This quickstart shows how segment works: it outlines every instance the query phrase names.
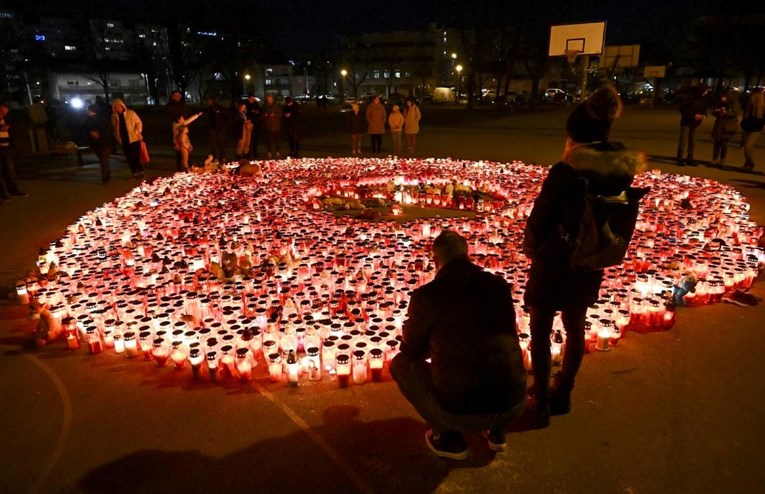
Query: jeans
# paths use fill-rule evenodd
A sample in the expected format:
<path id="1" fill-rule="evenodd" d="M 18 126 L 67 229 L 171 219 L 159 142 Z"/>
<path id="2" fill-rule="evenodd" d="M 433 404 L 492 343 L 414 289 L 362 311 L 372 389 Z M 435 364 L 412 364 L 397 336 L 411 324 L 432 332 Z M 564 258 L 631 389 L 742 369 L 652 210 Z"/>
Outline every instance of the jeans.
<path id="1" fill-rule="evenodd" d="M 144 168 L 140 161 L 139 156 L 141 140 L 129 143 L 123 143 L 122 148 L 131 171 L 134 175 L 144 173 Z"/>
<path id="2" fill-rule="evenodd" d="M 443 409 L 437 402 L 429 364 L 427 362 L 413 359 L 404 353 L 400 353 L 391 362 L 390 371 L 402 394 L 413 406 L 431 428 L 438 434 L 451 431 L 464 432 L 475 432 L 504 429 L 510 422 L 521 415 L 525 407 L 525 400 L 521 400 L 509 410 L 494 414 L 466 415 L 454 414 Z"/>
<path id="3" fill-rule="evenodd" d="M 751 166 L 755 166 L 754 152 L 757 141 L 762 131 L 758 131 L 754 132 L 744 132 L 742 136 L 742 145 L 744 149 L 745 160 L 745 164 Z"/>
<path id="4" fill-rule="evenodd" d="M 680 137 L 677 150 L 677 160 L 679 161 L 683 159 L 683 154 L 687 148 L 686 161 L 693 161 L 694 157 L 695 143 L 695 133 L 697 127 L 685 126 L 681 126 Z"/>
<path id="5" fill-rule="evenodd" d="M 18 194 L 20 191 L 15 181 L 15 168 L 14 163 L 10 149 L 7 145 L 0 147 L 0 198 L 5 199 L 9 198 L 9 194 Z"/>

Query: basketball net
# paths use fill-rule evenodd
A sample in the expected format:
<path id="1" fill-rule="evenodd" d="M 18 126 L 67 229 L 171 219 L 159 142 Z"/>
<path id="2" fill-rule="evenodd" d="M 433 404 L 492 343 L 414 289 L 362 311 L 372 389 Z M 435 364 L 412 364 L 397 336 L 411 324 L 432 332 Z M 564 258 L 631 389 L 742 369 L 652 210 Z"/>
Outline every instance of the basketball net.
<path id="1" fill-rule="evenodd" d="M 565 50 L 564 52 L 567 58 L 569 64 L 573 64 L 581 50 Z"/>

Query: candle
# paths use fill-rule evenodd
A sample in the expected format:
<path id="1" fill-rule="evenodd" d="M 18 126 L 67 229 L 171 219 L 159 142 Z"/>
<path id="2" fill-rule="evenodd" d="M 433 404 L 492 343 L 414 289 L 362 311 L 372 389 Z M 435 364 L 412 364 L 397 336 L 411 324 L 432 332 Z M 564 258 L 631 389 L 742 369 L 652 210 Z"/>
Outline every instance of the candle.
<path id="1" fill-rule="evenodd" d="M 349 383 L 350 379 L 351 370 L 350 357 L 348 354 L 336 354 L 336 360 L 335 367 L 336 373 L 340 387 L 347 387 Z"/>
<path id="2" fill-rule="evenodd" d="M 252 376 L 252 365 L 249 358 L 249 348 L 240 348 L 236 350 L 236 366 L 237 372 L 241 381 L 245 382 L 250 380 Z"/>
<path id="3" fill-rule="evenodd" d="M 353 382 L 356 384 L 363 384 L 366 382 L 367 376 L 366 351 L 362 350 L 357 350 L 353 352 L 354 361 L 353 366 Z"/>
<path id="4" fill-rule="evenodd" d="M 173 361 L 177 370 L 183 369 L 185 367 L 187 359 L 187 354 L 183 347 L 183 342 L 180 340 L 175 340 L 172 345 L 172 351 L 169 358 Z"/>
<path id="5" fill-rule="evenodd" d="M 170 351 L 166 344 L 164 338 L 156 338 L 153 342 L 152 352 L 152 356 L 156 362 L 159 367 L 165 367 L 167 364 L 170 355 Z"/>
<path id="6" fill-rule="evenodd" d="M 307 365 L 307 372 L 309 380 L 313 381 L 317 381 L 321 379 L 321 367 L 319 355 L 319 348 L 316 346 L 311 346 L 306 349 L 307 357 L 306 355 Z"/>
<path id="7" fill-rule="evenodd" d="M 287 381 L 289 386 L 294 387 L 299 386 L 299 366 L 295 352 L 293 349 L 290 349 L 287 358 L 286 366 L 287 368 Z"/>
<path id="8" fill-rule="evenodd" d="M 129 331 L 124 334 L 123 339 L 124 337 L 125 353 L 128 358 L 133 358 L 139 355 L 139 350 L 135 335 L 135 333 Z"/>
<path id="9" fill-rule="evenodd" d="M 30 303 L 29 293 L 26 284 L 20 283 L 16 285 L 16 292 L 17 300 L 19 304 L 26 305 Z"/>
<path id="10" fill-rule="evenodd" d="M 595 348 L 600 351 L 609 351 L 609 343 L 612 333 L 610 325 L 602 325 L 598 332 L 597 343 Z"/>
<path id="11" fill-rule="evenodd" d="M 283 368 L 281 354 L 277 352 L 275 352 L 268 355 L 269 367 L 269 375 L 272 382 L 280 382 L 282 375 Z"/>
<path id="12" fill-rule="evenodd" d="M 91 326 L 86 329 L 89 353 L 94 354 L 101 353 L 102 349 L 102 342 L 99 334 L 96 327 Z"/>
<path id="13" fill-rule="evenodd" d="M 218 356 L 217 351 L 214 350 L 207 352 L 206 357 L 208 370 L 211 382 L 217 382 L 218 378 Z"/>
<path id="14" fill-rule="evenodd" d="M 380 382 L 382 379 L 382 373 L 384 361 L 384 353 L 382 349 L 378 348 L 373 348 L 369 353 L 369 364 L 373 382 Z"/>
<path id="15" fill-rule="evenodd" d="M 192 371 L 192 375 L 195 380 L 199 378 L 200 369 L 204 358 L 202 353 L 199 348 L 192 348 L 189 352 L 189 361 L 191 365 Z"/>

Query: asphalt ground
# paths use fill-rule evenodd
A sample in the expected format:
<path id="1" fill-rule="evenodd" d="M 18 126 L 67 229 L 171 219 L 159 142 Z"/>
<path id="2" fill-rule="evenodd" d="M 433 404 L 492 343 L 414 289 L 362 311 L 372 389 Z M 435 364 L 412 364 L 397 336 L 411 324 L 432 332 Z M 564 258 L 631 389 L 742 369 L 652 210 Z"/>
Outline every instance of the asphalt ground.
<path id="1" fill-rule="evenodd" d="M 290 493 L 294 492 L 461 493 L 507 492 L 744 493 L 765 491 L 765 405 L 761 355 L 765 347 L 764 308 L 722 304 L 678 310 L 678 322 L 670 332 L 630 333 L 612 351 L 587 355 L 573 395 L 572 413 L 554 418 L 549 428 L 534 431 L 521 421 L 508 434 L 508 452 L 493 455 L 479 437 L 469 438 L 473 456 L 462 462 L 438 459 L 423 444 L 424 425 L 390 380 L 342 389 L 328 379 L 294 389 L 267 381 L 262 361 L 252 383 L 193 381 L 189 370 L 158 369 L 153 362 L 133 362 L 114 354 L 88 355 L 86 349 L 69 353 L 61 341 L 39 350 L 29 346 L 33 323 L 26 308 L 9 301 L 0 304 L 0 390 L 4 399 L 0 411 L 0 492 L 227 492 Z M 101 186 L 94 158 L 80 169 L 73 156 L 41 157 L 22 155 L 16 158 L 20 186 L 31 196 L 0 205 L 0 281 L 5 287 L 34 266 L 37 249 L 58 237 L 75 218 L 135 186 L 121 157 L 113 157 L 113 183 Z M 507 116 L 476 116 L 424 109 L 417 156 L 556 163 L 563 149 L 565 112 L 557 110 Z M 676 112 L 627 109 L 611 136 L 647 153 L 652 166 L 665 172 L 707 177 L 734 185 L 748 197 L 755 221 L 765 224 L 765 175 L 742 173 L 738 168 L 680 167 L 673 163 L 678 132 Z M 349 156 L 350 141 L 339 116 L 306 116 L 303 146 L 305 156 Z M 149 175 L 173 173 L 171 148 L 154 145 Z M 696 158 L 711 158 L 710 120 L 700 128 Z M 731 149 L 728 163 L 738 166 L 744 161 L 740 149 Z M 761 280 L 751 291 L 765 297 Z M 204 148 L 202 137 L 197 137 L 197 150 Z"/>

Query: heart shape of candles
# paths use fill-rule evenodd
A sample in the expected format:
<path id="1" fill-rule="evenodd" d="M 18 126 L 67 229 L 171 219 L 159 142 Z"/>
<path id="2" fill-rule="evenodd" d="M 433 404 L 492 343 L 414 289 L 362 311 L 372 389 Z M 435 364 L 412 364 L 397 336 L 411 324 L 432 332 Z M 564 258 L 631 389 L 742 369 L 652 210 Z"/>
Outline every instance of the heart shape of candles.
<path id="1" fill-rule="evenodd" d="M 284 366 L 290 350 L 290 380 L 301 369 L 318 379 L 323 371 L 335 372 L 335 354 L 352 367 L 365 355 L 377 368 L 395 352 L 410 292 L 433 278 L 435 270 L 428 256 L 431 240 L 447 228 L 466 236 L 475 263 L 500 274 L 513 285 L 519 333 L 528 333 L 528 316 L 521 304 L 528 262 L 521 252 L 524 224 L 548 169 L 542 166 L 447 159 L 361 159 L 327 158 L 262 162 L 263 177 L 244 177 L 228 173 L 178 174 L 142 184 L 108 204 L 82 215 L 37 261 L 48 282 L 19 284 L 19 295 L 48 306 L 54 315 L 80 330 L 94 352 L 106 348 L 156 359 L 164 367 L 170 359 L 180 370 L 188 357 L 195 377 L 204 361 L 212 379 L 238 375 L 246 381 L 258 359 L 263 358 L 274 368 Z M 665 312 L 667 301 L 701 305 L 719 301 L 725 293 L 751 285 L 765 256 L 758 244 L 762 230 L 748 219 L 749 205 L 736 189 L 711 180 L 650 172 L 637 177 L 635 185 L 651 187 L 624 265 L 607 270 L 600 299 L 588 315 L 595 348 L 606 349 L 629 327 L 668 328 L 674 321 L 674 313 Z M 407 222 L 369 222 L 334 216 L 316 203 L 330 191 L 355 190 L 372 185 L 395 209 L 412 187 L 437 188 L 441 197 L 460 188 L 481 190 L 497 200 L 469 217 L 419 219 Z M 553 352 L 566 335 L 556 331 Z"/>

